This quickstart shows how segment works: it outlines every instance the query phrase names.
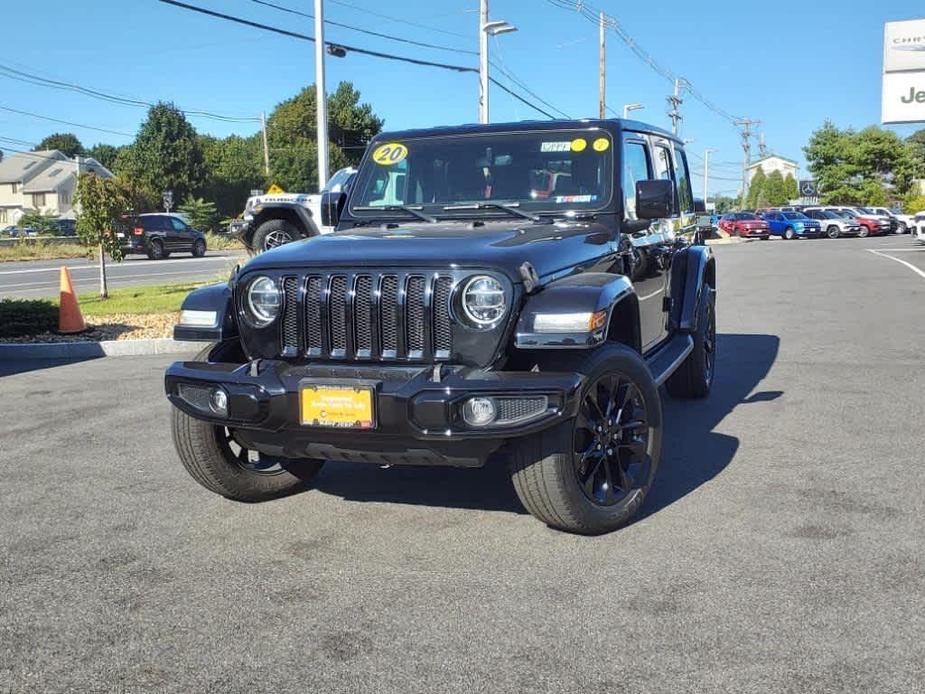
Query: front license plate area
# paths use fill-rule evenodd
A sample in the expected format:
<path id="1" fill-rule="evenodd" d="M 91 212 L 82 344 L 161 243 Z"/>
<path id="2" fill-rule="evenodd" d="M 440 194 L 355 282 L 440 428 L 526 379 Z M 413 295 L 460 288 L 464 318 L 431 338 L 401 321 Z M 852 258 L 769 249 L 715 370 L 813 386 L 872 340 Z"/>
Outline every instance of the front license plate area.
<path id="1" fill-rule="evenodd" d="M 372 429 L 376 427 L 375 396 L 375 388 L 371 385 L 312 384 L 300 385 L 300 412 L 301 424 L 305 426 L 345 429 Z"/>

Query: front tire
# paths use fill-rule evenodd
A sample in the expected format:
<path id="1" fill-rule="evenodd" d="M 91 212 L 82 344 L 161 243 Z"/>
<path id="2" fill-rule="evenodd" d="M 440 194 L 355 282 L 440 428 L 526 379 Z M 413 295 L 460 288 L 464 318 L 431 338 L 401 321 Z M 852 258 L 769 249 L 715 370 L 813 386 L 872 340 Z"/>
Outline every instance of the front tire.
<path id="1" fill-rule="evenodd" d="M 826 233 L 829 239 L 838 239 L 840 234 L 839 229 L 836 225 L 832 225 L 827 228 Z"/>
<path id="2" fill-rule="evenodd" d="M 244 448 L 235 442 L 233 432 L 226 428 L 196 419 L 174 407 L 172 414 L 172 429 L 174 445 L 182 463 L 191 476 L 206 489 L 229 499 L 245 502 L 256 502 L 280 497 L 302 490 L 317 475 L 325 461 L 307 459 L 303 460 L 271 457 Z"/>
<path id="3" fill-rule="evenodd" d="M 303 236 L 298 227 L 285 219 L 271 219 L 261 224 L 254 233 L 251 244 L 253 250 L 257 253 L 261 253 L 271 249 L 299 239 Z"/>
<path id="4" fill-rule="evenodd" d="M 701 399 L 707 397 L 711 389 L 715 374 L 716 334 L 715 323 L 715 289 L 705 284 L 703 297 L 699 309 L 697 329 L 692 336 L 694 344 L 691 352 L 682 364 L 667 380 L 666 388 L 673 397 L 681 399 Z"/>
<path id="5" fill-rule="evenodd" d="M 867 238 L 870 234 L 869 228 L 861 224 L 861 229 L 859 233 L 859 238 Z"/>
<path id="6" fill-rule="evenodd" d="M 660 458 L 662 425 L 661 404 L 656 384 L 639 354 L 624 345 L 612 343 L 599 348 L 574 367 L 586 377 L 581 394 L 581 405 L 577 416 L 539 434 L 517 442 L 512 452 L 512 481 L 518 496 L 526 509 L 539 520 L 554 528 L 570 532 L 593 535 L 612 531 L 627 523 L 639 510 L 654 480 Z"/>
<path id="7" fill-rule="evenodd" d="M 191 252 L 193 257 L 199 258 L 204 256 L 206 252 L 206 242 L 202 239 L 197 239 L 194 243 Z"/>
<path id="8" fill-rule="evenodd" d="M 783 237 L 786 240 L 793 240 L 795 237 L 795 233 L 793 229 L 793 228 L 788 227 L 784 232 Z"/>

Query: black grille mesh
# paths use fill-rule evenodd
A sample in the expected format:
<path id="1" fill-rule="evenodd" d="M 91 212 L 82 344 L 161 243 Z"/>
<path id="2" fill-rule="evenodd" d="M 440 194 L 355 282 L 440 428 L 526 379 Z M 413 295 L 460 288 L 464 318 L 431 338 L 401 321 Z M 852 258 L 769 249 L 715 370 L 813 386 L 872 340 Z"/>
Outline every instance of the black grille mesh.
<path id="1" fill-rule="evenodd" d="M 299 347 L 298 322 L 298 283 L 296 278 L 286 276 L 283 280 L 284 302 L 285 300 L 282 327 L 283 352 L 293 354 L 298 353 Z"/>
<path id="2" fill-rule="evenodd" d="M 347 347 L 346 342 L 346 319 L 347 281 L 344 275 L 335 275 L 331 278 L 329 308 L 331 347 L 331 351 L 345 351 Z"/>
<path id="3" fill-rule="evenodd" d="M 395 352 L 398 348 L 397 340 L 398 336 L 397 314 L 398 296 L 398 278 L 389 274 L 382 277 L 380 303 L 380 322 L 382 338 L 382 350 Z"/>
<path id="4" fill-rule="evenodd" d="M 305 323 L 306 347 L 310 352 L 316 352 L 320 353 L 323 348 L 322 323 L 322 278 L 317 276 L 310 276 L 306 283 L 304 310 Z"/>
<path id="5" fill-rule="evenodd" d="M 372 280 L 370 276 L 363 275 L 356 278 L 353 319 L 355 332 L 355 348 L 358 354 L 367 354 L 372 352 L 372 326 L 371 305 Z"/>
<path id="6" fill-rule="evenodd" d="M 449 309 L 450 297 L 452 286 L 452 278 L 442 277 L 436 280 L 433 292 L 433 339 L 435 352 L 449 352 L 452 347 L 452 332 Z"/>
<path id="7" fill-rule="evenodd" d="M 424 349 L 425 337 L 425 279 L 420 276 L 412 276 L 408 278 L 406 298 L 406 310 L 407 348 L 410 353 L 422 353 Z"/>
<path id="8" fill-rule="evenodd" d="M 516 421 L 536 415 L 545 411 L 548 405 L 548 401 L 546 396 L 539 396 L 530 398 L 526 397 L 520 398 L 501 398 L 497 399 L 498 412 L 497 419 L 500 422 L 511 421 Z"/>

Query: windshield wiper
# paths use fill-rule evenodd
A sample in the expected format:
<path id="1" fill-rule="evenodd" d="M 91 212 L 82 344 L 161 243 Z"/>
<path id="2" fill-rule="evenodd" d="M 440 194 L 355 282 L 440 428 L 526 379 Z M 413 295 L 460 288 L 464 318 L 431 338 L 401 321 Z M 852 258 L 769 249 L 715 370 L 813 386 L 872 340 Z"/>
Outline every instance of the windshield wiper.
<path id="1" fill-rule="evenodd" d="M 436 223 L 437 219 L 421 211 L 424 208 L 397 204 L 380 206 L 358 206 L 351 208 L 358 211 L 400 211 L 405 212 L 423 221 L 431 223 Z"/>
<path id="2" fill-rule="evenodd" d="M 517 209 L 520 203 L 482 202 L 464 204 L 447 206 L 443 207 L 444 211 L 480 210 L 487 209 L 499 209 L 507 212 L 514 216 L 526 219 L 535 222 L 540 223 L 544 221 L 542 217 Z"/>

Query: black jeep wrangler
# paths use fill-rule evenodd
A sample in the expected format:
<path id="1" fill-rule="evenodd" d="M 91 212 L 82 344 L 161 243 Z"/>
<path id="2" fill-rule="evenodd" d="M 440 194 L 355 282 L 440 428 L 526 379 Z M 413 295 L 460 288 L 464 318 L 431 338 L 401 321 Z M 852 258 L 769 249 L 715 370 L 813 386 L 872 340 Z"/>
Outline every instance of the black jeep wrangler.
<path id="1" fill-rule="evenodd" d="M 321 213 L 338 231 L 283 246 L 253 258 L 224 284 L 198 289 L 186 298 L 175 338 L 212 343 L 193 361 L 174 363 L 166 373 L 166 393 L 173 407 L 173 436 L 180 459 L 199 484 L 230 499 L 249 501 L 271 498 L 303 487 L 327 461 L 355 461 L 386 465 L 440 465 L 476 467 L 507 459 L 517 494 L 530 513 L 551 526 L 580 533 L 602 533 L 619 527 L 639 510 L 656 476 L 663 425 L 659 385 L 678 398 L 703 398 L 710 391 L 715 365 L 715 264 L 710 249 L 685 232 L 696 211 L 683 144 L 666 131 L 627 120 L 583 120 L 463 126 L 383 134 L 370 144 L 349 194 L 326 195 Z"/>

